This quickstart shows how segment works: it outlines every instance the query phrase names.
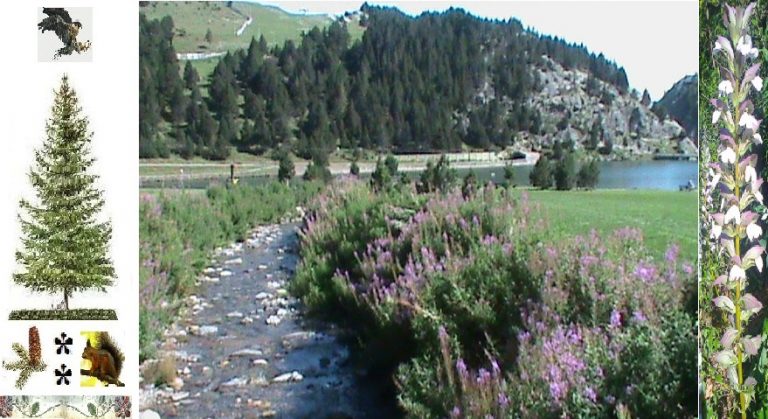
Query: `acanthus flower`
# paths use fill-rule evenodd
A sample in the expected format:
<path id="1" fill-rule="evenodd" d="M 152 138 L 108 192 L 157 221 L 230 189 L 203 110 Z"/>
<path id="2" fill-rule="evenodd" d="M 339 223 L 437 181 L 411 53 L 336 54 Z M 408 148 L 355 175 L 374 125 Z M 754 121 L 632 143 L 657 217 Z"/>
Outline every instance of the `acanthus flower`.
<path id="1" fill-rule="evenodd" d="M 762 203 L 763 199 L 760 189 L 763 181 L 755 168 L 757 156 L 749 153 L 751 146 L 763 143 L 759 131 L 761 123 L 756 117 L 753 103 L 747 97 L 752 87 L 757 93 L 763 89 L 763 80 L 759 74 L 760 63 L 749 64 L 760 54 L 749 33 L 749 19 L 755 7 L 754 3 L 742 9 L 725 5 L 724 18 L 730 39 L 719 35 L 712 51 L 716 60 L 720 60 L 721 80 L 718 85 L 719 97 L 711 100 L 713 106 L 712 123 L 722 127 L 719 133 L 720 144 L 717 155 L 722 164 L 712 164 L 711 184 L 707 182 L 705 202 L 712 207 L 718 207 L 711 197 L 719 199 L 719 212 L 710 215 L 709 235 L 728 257 L 728 270 L 721 273 L 713 283 L 717 294 L 712 303 L 727 314 L 720 343 L 723 349 L 712 356 L 711 361 L 723 371 L 737 398 L 741 417 L 745 419 L 756 381 L 745 374 L 743 362 L 747 357 L 757 355 L 762 338 L 745 335 L 746 325 L 750 317 L 762 309 L 762 303 L 751 294 L 745 292 L 748 278 L 747 271 L 753 267 L 762 273 L 764 248 L 756 243 L 764 233 L 752 204 Z"/>

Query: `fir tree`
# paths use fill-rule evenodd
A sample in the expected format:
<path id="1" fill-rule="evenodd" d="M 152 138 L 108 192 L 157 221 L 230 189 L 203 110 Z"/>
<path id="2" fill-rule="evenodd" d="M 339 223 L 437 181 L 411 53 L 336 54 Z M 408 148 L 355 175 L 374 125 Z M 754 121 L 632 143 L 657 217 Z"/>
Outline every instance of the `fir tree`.
<path id="1" fill-rule="evenodd" d="M 20 202 L 20 208 L 27 216 L 19 215 L 22 232 L 22 250 L 16 252 L 16 261 L 25 267 L 22 272 L 13 275 L 14 282 L 37 292 L 60 293 L 64 296 L 64 308 L 69 310 L 69 298 L 76 292 L 93 289 L 105 292 L 107 287 L 112 285 L 115 272 L 107 253 L 112 230 L 109 221 L 97 222 L 97 217 L 104 204 L 102 193 L 96 187 L 97 176 L 88 172 L 94 161 L 88 154 L 92 135 L 88 130 L 88 119 L 82 115 L 75 92 L 69 85 L 68 78 L 64 76 L 55 97 L 51 116 L 46 125 L 46 138 L 41 149 L 35 152 L 36 163 L 29 173 L 29 177 L 38 199 L 36 204 L 23 198 Z"/>
<path id="2" fill-rule="evenodd" d="M 279 181 L 287 183 L 295 176 L 295 169 L 294 164 L 288 152 L 284 151 L 281 154 L 279 162 L 278 177 Z"/>

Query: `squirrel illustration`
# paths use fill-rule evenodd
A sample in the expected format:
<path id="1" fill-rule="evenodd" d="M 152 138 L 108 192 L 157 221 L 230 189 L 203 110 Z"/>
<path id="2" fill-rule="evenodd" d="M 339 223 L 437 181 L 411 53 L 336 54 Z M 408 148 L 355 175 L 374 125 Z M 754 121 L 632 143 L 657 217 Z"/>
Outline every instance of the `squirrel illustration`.
<path id="1" fill-rule="evenodd" d="M 85 375 L 95 377 L 108 385 L 113 384 L 119 387 L 126 385 L 118 380 L 121 372 L 124 360 L 124 356 L 120 349 L 116 346 L 107 332 L 100 332 L 98 341 L 99 343 L 99 348 L 93 347 L 89 338 L 82 354 L 82 359 L 88 359 L 91 364 L 90 370 L 81 370 L 81 375 Z"/>

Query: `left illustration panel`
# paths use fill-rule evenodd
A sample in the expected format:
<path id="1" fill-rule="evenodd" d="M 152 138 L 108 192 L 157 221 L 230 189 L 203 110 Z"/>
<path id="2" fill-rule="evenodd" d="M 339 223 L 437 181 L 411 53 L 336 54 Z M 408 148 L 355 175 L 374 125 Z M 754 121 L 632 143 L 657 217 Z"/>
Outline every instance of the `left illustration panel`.
<path id="1" fill-rule="evenodd" d="M 98 5 L 10 5 L 13 18 L 0 29 L 0 36 L 14 39 L 7 52 L 15 61 L 0 70 L 0 79 L 7 81 L 4 103 L 0 104 L 0 135 L 6 145 L 0 156 L 0 173 L 7 182 L 0 208 L 0 297 L 0 417 L 128 417 L 134 407 L 139 374 L 121 367 L 138 363 L 138 275 L 135 263 L 138 256 L 138 195 L 136 191 L 137 92 L 136 55 L 123 52 L 137 49 L 135 26 L 120 27 L 121 17 L 136 10 L 131 2 L 115 2 L 106 7 Z M 114 46 L 95 55 L 100 44 Z M 100 32 L 98 22 L 112 22 Z"/>

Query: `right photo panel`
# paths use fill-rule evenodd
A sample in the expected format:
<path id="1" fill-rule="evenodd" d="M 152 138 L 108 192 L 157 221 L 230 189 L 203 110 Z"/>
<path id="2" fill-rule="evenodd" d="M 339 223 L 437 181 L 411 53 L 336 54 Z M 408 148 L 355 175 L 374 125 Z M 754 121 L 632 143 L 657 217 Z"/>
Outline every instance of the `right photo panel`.
<path id="1" fill-rule="evenodd" d="M 699 126 L 701 143 L 700 152 L 700 237 L 699 326 L 700 416 L 708 418 L 736 417 L 745 418 L 768 418 L 768 348 L 765 344 L 768 326 L 762 304 L 768 300 L 764 268 L 766 242 L 763 229 L 767 214 L 763 198 L 766 150 L 763 142 L 766 99 L 763 81 L 767 45 L 766 28 L 767 11 L 765 3 L 700 1 L 700 65 Z"/>

